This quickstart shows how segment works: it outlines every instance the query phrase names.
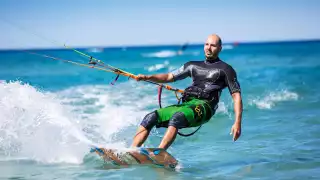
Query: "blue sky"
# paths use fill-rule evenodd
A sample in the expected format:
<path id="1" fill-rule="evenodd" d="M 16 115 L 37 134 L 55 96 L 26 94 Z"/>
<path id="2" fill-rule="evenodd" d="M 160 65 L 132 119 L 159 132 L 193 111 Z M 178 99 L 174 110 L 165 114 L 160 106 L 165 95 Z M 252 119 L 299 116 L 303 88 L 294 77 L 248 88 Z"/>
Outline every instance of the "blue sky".
<path id="1" fill-rule="evenodd" d="M 224 42 L 243 41 L 267 41 L 301 39 L 320 39 L 320 24 L 318 19 L 320 15 L 320 1 L 316 0 L 215 0 L 161 0 L 157 1 L 151 0 L 75 0 L 57 0 L 53 1 L 37 0 L 0 0 L 0 49 L 29 48 L 39 48 L 58 47 L 66 43 L 72 46 L 109 46 L 163 44 L 180 44 L 185 42 L 202 43 L 210 33 L 218 33 Z"/>

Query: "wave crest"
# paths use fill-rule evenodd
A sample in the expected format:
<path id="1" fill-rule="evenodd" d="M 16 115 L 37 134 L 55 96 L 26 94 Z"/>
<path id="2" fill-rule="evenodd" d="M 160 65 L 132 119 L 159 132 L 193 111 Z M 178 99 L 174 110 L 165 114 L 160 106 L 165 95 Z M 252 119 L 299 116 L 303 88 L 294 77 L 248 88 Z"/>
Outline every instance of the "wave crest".
<path id="1" fill-rule="evenodd" d="M 299 96 L 298 95 L 297 93 L 288 91 L 289 90 L 282 90 L 278 92 L 271 92 L 265 96 L 264 97 L 260 97 L 254 98 L 249 100 L 249 105 L 253 105 L 259 108 L 260 109 L 270 109 L 275 106 L 276 103 L 278 102 L 294 100 L 297 100 Z"/>

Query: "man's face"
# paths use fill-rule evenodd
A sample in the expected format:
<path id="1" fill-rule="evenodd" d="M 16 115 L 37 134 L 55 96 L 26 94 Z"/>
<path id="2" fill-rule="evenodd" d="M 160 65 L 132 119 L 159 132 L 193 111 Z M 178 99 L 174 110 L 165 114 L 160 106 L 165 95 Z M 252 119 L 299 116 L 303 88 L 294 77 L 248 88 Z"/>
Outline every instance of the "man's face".
<path id="1" fill-rule="evenodd" d="M 219 39 L 217 39 L 213 37 L 209 37 L 205 43 L 204 48 L 204 50 L 206 58 L 216 58 L 221 50 L 221 46 L 218 40 Z"/>

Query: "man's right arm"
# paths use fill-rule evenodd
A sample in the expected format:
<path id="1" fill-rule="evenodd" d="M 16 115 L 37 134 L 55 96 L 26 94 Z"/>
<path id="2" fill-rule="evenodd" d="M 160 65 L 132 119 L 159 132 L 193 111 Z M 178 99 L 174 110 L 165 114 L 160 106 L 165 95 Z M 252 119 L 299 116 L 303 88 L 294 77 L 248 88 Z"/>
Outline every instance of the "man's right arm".
<path id="1" fill-rule="evenodd" d="M 145 75 L 138 75 L 136 79 L 138 81 L 143 80 L 154 81 L 152 82 L 163 83 L 173 82 L 175 81 L 185 79 L 186 77 L 190 77 L 191 73 L 191 68 L 190 63 L 186 63 L 186 64 L 182 66 L 174 71 L 166 74 Z"/>
<path id="2" fill-rule="evenodd" d="M 173 76 L 173 74 L 171 73 L 166 73 L 168 74 L 163 74 L 147 75 L 138 75 L 136 80 L 146 80 L 158 83 L 165 83 L 172 82 L 174 81 Z"/>

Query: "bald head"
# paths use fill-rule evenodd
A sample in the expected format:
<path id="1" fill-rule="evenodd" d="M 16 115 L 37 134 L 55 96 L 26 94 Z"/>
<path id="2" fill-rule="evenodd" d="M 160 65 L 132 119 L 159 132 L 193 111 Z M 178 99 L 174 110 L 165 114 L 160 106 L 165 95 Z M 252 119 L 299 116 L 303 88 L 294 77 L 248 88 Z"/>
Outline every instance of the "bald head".
<path id="1" fill-rule="evenodd" d="M 217 44 L 215 45 L 221 46 L 222 44 L 221 38 L 217 35 L 216 34 L 212 34 L 208 36 L 207 40 L 209 40 L 209 39 L 214 42 Z"/>
<path id="2" fill-rule="evenodd" d="M 212 35 L 209 35 L 204 46 L 204 50 L 206 58 L 207 59 L 216 59 L 218 56 L 222 48 L 222 43 L 221 39 L 218 35 L 214 34 L 210 34 Z"/>

